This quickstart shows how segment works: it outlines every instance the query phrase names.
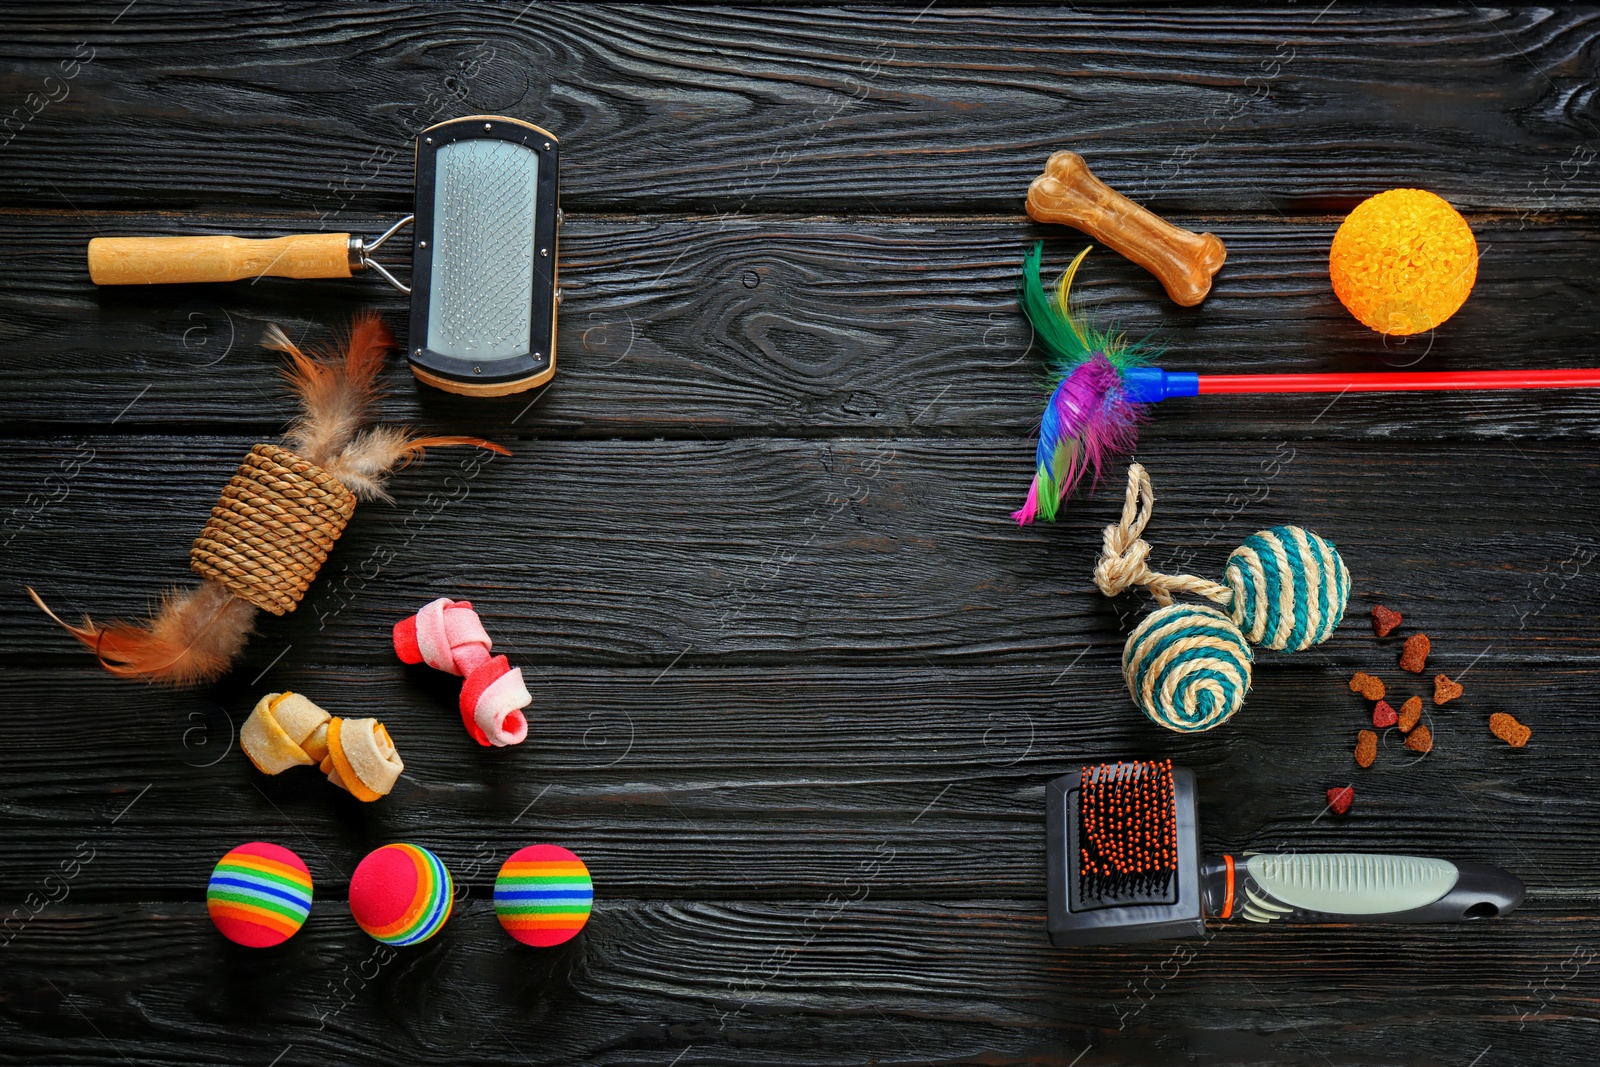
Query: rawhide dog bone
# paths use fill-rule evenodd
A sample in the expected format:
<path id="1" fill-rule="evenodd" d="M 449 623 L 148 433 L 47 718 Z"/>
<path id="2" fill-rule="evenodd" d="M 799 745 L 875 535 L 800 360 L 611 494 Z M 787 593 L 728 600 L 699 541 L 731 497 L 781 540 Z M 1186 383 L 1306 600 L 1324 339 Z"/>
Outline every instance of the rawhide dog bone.
<path id="1" fill-rule="evenodd" d="M 1030 184 L 1026 205 L 1028 214 L 1037 221 L 1069 225 L 1083 231 L 1155 275 L 1175 302 L 1183 306 L 1197 306 L 1209 294 L 1212 278 L 1226 260 L 1224 243 L 1211 233 L 1197 234 L 1178 228 L 1106 186 L 1094 176 L 1081 156 L 1069 151 L 1059 151 L 1050 156 L 1043 173 Z"/>
<path id="2" fill-rule="evenodd" d="M 268 693 L 257 703 L 240 731 L 240 746 L 257 768 L 266 774 L 275 775 L 296 766 L 311 766 L 320 763 L 327 755 L 327 728 L 332 716 L 305 697 L 291 692 Z"/>
<path id="3" fill-rule="evenodd" d="M 532 702 L 520 668 L 510 668 L 507 656 L 494 656 L 468 676 L 460 693 L 459 704 L 464 724 L 470 735 L 481 745 L 499 747 L 521 743 L 527 737 L 528 725 L 522 710 Z"/>
<path id="4" fill-rule="evenodd" d="M 384 726 L 375 719 L 345 719 L 333 716 L 303 696 L 286 692 L 266 694 L 256 705 L 240 732 L 241 748 L 259 770 L 272 776 L 296 766 L 317 766 L 329 781 L 367 802 L 390 793 L 404 767 Z"/>
<path id="5" fill-rule="evenodd" d="M 393 631 L 395 649 L 402 662 L 409 664 L 427 663 L 430 667 L 464 677 L 488 659 L 492 643 L 471 603 L 440 597 L 395 625 Z"/>
<path id="6" fill-rule="evenodd" d="M 532 702 L 520 669 L 511 668 L 506 656 L 490 656 L 492 643 L 470 602 L 438 598 L 393 626 L 393 644 L 398 657 L 406 664 L 425 663 L 434 668 L 465 678 L 459 701 L 463 723 L 470 736 L 481 745 L 498 747 L 519 744 L 527 737 L 528 725 L 522 710 Z"/>
<path id="7" fill-rule="evenodd" d="M 363 801 L 373 801 L 390 792 L 404 767 L 384 726 L 374 718 L 352 719 L 333 718 L 327 732 L 328 752 L 319 767 L 332 784 L 344 789 Z"/>

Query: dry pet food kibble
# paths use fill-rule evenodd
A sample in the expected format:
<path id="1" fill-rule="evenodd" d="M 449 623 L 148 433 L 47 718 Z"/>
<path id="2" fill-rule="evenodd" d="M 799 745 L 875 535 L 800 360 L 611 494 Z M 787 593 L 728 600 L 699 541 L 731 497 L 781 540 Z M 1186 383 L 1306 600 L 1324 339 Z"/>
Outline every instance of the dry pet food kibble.
<path id="1" fill-rule="evenodd" d="M 1413 673 L 1422 673 L 1425 668 L 1427 658 L 1431 650 L 1431 643 L 1427 635 L 1418 633 L 1406 639 L 1399 665 L 1403 669 Z"/>
<path id="2" fill-rule="evenodd" d="M 1430 728 L 1425 725 L 1418 725 L 1409 734 L 1406 739 L 1406 747 L 1424 755 L 1432 749 L 1432 738 Z"/>
<path id="3" fill-rule="evenodd" d="M 1369 700 L 1376 701 L 1384 698 L 1386 691 L 1384 683 L 1379 679 L 1363 672 L 1358 672 L 1350 679 L 1349 688 Z"/>
<path id="4" fill-rule="evenodd" d="M 1359 732 L 1354 754 L 1357 763 L 1364 768 L 1370 767 L 1376 759 L 1378 735 L 1370 730 L 1363 729 Z"/>
<path id="5" fill-rule="evenodd" d="M 1435 686 L 1434 701 L 1436 705 L 1442 705 L 1461 696 L 1464 692 L 1464 688 L 1460 683 L 1453 681 L 1443 674 L 1439 674 L 1434 677 Z"/>
<path id="6" fill-rule="evenodd" d="M 1423 702 L 1420 696 L 1413 696 L 1404 702 L 1400 711 L 1398 722 L 1399 729 L 1404 733 L 1410 733 L 1420 720 L 1423 708 Z"/>
<path id="7" fill-rule="evenodd" d="M 1378 700 L 1374 707 L 1373 714 L 1373 724 L 1375 728 L 1382 729 L 1395 725 L 1399 717 L 1395 709 L 1385 700 Z"/>
<path id="8" fill-rule="evenodd" d="M 1400 613 L 1391 610 L 1382 605 L 1376 605 L 1371 610 L 1371 615 L 1374 632 L 1378 638 L 1386 637 L 1401 624 L 1403 617 Z"/>
<path id="9" fill-rule="evenodd" d="M 1342 815 L 1348 812 L 1353 802 L 1354 796 L 1353 786 L 1329 788 L 1326 792 L 1329 807 L 1336 813 Z"/>
<path id="10" fill-rule="evenodd" d="M 1512 747 L 1523 748 L 1531 737 L 1531 729 L 1518 721 L 1514 716 L 1503 712 L 1491 714 L 1489 724 L 1492 734 Z"/>

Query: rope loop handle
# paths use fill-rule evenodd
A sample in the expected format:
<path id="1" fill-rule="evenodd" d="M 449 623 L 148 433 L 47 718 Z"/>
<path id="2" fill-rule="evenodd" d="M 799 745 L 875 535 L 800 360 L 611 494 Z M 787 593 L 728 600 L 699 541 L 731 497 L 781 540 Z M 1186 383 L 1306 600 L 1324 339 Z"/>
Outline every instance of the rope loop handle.
<path id="1" fill-rule="evenodd" d="M 1149 475 L 1141 464 L 1133 463 L 1129 466 L 1128 486 L 1120 521 L 1104 527 L 1102 552 L 1094 571 L 1094 583 L 1105 596 L 1115 597 L 1135 585 L 1145 587 L 1161 607 L 1173 604 L 1173 593 L 1188 593 L 1200 596 L 1226 608 L 1231 606 L 1234 592 L 1226 586 L 1191 575 L 1167 575 L 1151 570 L 1148 565 L 1150 546 L 1141 536 L 1153 513 L 1154 495 Z"/>

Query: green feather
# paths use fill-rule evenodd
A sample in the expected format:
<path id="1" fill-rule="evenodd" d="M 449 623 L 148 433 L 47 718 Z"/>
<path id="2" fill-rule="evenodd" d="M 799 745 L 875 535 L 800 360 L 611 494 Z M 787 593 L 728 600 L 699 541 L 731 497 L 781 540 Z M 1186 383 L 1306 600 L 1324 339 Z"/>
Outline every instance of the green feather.
<path id="1" fill-rule="evenodd" d="M 1042 244 L 1040 240 L 1025 257 L 1020 300 L 1038 341 L 1045 350 L 1051 378 L 1057 384 L 1098 351 L 1118 369 L 1149 364 L 1161 355 L 1164 347 L 1150 343 L 1149 336 L 1132 341 L 1115 328 L 1100 330 L 1090 325 L 1071 295 L 1071 286 L 1079 267 L 1093 246 L 1086 247 L 1071 263 L 1060 279 L 1053 294 L 1046 290 L 1041 279 Z"/>

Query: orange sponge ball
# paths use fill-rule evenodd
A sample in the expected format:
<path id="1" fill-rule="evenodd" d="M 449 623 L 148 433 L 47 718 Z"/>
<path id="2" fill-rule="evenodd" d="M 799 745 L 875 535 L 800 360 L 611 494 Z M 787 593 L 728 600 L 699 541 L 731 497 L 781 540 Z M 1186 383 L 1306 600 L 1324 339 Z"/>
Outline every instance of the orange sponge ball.
<path id="1" fill-rule="evenodd" d="M 1429 330 L 1450 318 L 1463 304 L 1475 283 L 1478 252 L 1473 235 L 1464 218 L 1446 201 L 1433 193 L 1416 189 L 1394 189 L 1369 198 L 1348 215 L 1334 236 L 1329 258 L 1330 275 L 1336 295 L 1359 321 L 1382 334 L 1411 335 Z"/>

